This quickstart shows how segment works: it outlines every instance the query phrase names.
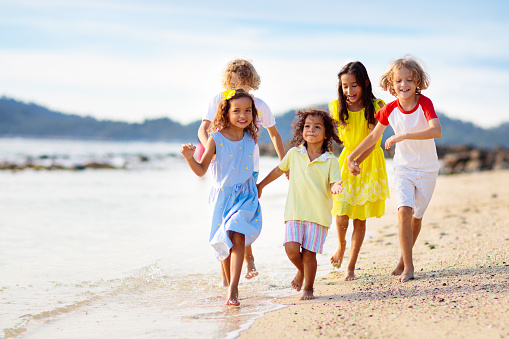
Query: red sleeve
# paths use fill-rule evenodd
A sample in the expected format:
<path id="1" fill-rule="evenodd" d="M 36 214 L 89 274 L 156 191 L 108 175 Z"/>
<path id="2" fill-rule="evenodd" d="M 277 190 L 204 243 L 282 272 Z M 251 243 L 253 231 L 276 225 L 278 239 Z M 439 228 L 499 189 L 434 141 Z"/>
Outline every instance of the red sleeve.
<path id="1" fill-rule="evenodd" d="M 430 99 L 426 97 L 421 94 L 419 101 L 425 116 L 427 120 L 428 121 L 432 119 L 438 118 L 438 117 L 434 109 L 433 103 Z"/>
<path id="2" fill-rule="evenodd" d="M 389 116 L 395 108 L 396 107 L 397 109 L 397 100 L 386 105 L 375 114 L 375 117 L 382 125 L 387 126 L 389 125 L 389 119 L 388 121 Z"/>

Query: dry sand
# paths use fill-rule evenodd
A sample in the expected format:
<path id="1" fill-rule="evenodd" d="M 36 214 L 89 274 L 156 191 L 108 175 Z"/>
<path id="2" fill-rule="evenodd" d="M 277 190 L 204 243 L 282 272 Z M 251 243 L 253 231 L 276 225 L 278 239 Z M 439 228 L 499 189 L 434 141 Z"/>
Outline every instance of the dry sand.
<path id="1" fill-rule="evenodd" d="M 318 337 L 363 338 L 509 338 L 509 170 L 439 177 L 432 201 L 424 216 L 422 229 L 414 248 L 415 280 L 398 284 L 390 274 L 399 259 L 399 247 L 397 219 L 394 198 L 388 201 L 385 216 L 379 219 L 368 219 L 367 227 L 375 235 L 364 242 L 355 272 L 360 279 L 347 282 L 343 280 L 343 271 L 335 271 L 315 282 L 315 299 L 310 301 L 299 301 L 300 293 L 275 301 L 290 307 L 266 314 L 255 322 L 252 327 L 241 333 L 240 338 L 311 338 Z"/>

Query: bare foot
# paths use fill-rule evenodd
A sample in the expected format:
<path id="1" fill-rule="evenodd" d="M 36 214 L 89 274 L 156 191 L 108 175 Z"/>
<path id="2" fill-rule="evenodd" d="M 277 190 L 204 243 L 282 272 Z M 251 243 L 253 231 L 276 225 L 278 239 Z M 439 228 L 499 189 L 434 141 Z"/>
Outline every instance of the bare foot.
<path id="1" fill-rule="evenodd" d="M 404 265 L 401 260 L 394 270 L 394 271 L 390 274 L 394 276 L 399 276 L 403 273 L 404 269 Z"/>
<path id="2" fill-rule="evenodd" d="M 229 285 L 225 275 L 223 273 L 222 276 L 222 286 L 224 287 L 228 287 Z"/>
<path id="3" fill-rule="evenodd" d="M 240 302 L 236 299 L 228 299 L 226 303 L 227 306 L 233 306 L 237 307 L 240 306 Z"/>
<path id="4" fill-rule="evenodd" d="M 255 277 L 259 274 L 256 269 L 255 265 L 254 260 L 248 259 L 245 260 L 247 271 L 245 277 L 246 279 L 250 279 Z"/>
<path id="5" fill-rule="evenodd" d="M 341 249 L 339 246 L 338 248 L 331 258 L 330 257 L 330 261 L 333 267 L 336 268 L 340 268 L 343 260 L 345 249 Z"/>
<path id="6" fill-rule="evenodd" d="M 350 281 L 358 279 L 355 274 L 354 270 L 352 269 L 347 268 L 345 272 L 345 281 Z"/>
<path id="7" fill-rule="evenodd" d="M 292 288 L 294 288 L 298 293 L 301 289 L 303 284 L 304 278 L 304 276 L 302 272 L 300 271 L 299 270 L 291 283 Z"/>
<path id="8" fill-rule="evenodd" d="M 310 300 L 314 299 L 314 296 L 312 288 L 311 290 L 303 290 L 303 293 L 301 298 L 299 299 L 302 300 Z"/>
<path id="9" fill-rule="evenodd" d="M 396 280 L 396 282 L 406 282 L 414 279 L 414 272 L 409 270 L 407 271 L 403 271 L 403 272 Z"/>
<path id="10" fill-rule="evenodd" d="M 226 305 L 229 306 L 240 306 L 240 303 L 238 299 L 238 288 L 229 287 L 228 298 L 227 302 L 226 300 Z"/>

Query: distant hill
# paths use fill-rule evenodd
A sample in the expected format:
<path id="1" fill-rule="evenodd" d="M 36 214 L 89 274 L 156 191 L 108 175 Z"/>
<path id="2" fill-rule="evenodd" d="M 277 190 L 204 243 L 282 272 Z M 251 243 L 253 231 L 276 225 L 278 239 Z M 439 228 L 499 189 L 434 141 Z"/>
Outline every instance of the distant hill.
<path id="1" fill-rule="evenodd" d="M 195 142 L 197 138 L 197 130 L 200 124 L 200 120 L 184 125 L 167 118 L 146 120 L 142 123 L 131 123 L 116 121 L 103 121 L 90 117 L 85 117 L 52 111 L 44 107 L 31 103 L 23 103 L 3 96 L 0 100 L 0 137 L 13 136 L 49 138 L 97 139 L 102 140 L 130 140 Z M 503 124 L 496 128 L 484 129 L 471 123 L 449 118 L 442 113 L 438 113 L 443 131 L 443 137 L 435 141 L 440 145 L 468 145 L 476 147 L 491 148 L 498 146 L 509 147 L 509 122 Z M 277 116 L 277 127 L 285 142 L 291 139 L 291 124 L 295 115 L 295 109 Z M 268 134 L 264 128 L 260 142 L 271 142 Z M 392 130 L 389 126 L 384 134 L 384 140 L 393 134 Z M 321 108 L 327 108 L 323 104 Z"/>
<path id="2" fill-rule="evenodd" d="M 4 97 L 0 99 L 0 136 L 13 136 L 55 138 L 53 137 L 80 139 L 119 140 L 142 140 L 153 141 L 176 140 L 186 140 L 195 135 L 200 123 L 199 121 L 183 126 L 179 123 L 167 118 L 146 120 L 142 123 L 131 123 L 115 121 L 101 121 L 94 118 L 60 113 L 32 103 L 28 104 Z"/>

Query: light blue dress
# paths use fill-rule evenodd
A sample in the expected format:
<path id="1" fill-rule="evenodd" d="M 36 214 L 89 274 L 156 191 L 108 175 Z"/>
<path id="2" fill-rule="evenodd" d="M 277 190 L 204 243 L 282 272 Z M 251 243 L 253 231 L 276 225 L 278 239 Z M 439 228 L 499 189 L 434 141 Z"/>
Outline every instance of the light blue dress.
<path id="1" fill-rule="evenodd" d="M 256 183 L 253 177 L 253 155 L 255 144 L 254 139 L 246 131 L 242 140 L 236 141 L 227 140 L 219 131 L 210 134 L 214 139 L 216 147 L 216 155 L 215 160 L 211 162 L 210 168 L 213 179 L 213 186 L 210 192 L 209 199 L 212 215 L 212 221 L 209 242 L 213 248 L 217 259 L 221 261 L 228 257 L 232 245 L 228 231 L 234 231 L 245 235 L 245 246 L 250 246 L 259 235 L 262 227 L 261 207 L 259 203 Z"/>

